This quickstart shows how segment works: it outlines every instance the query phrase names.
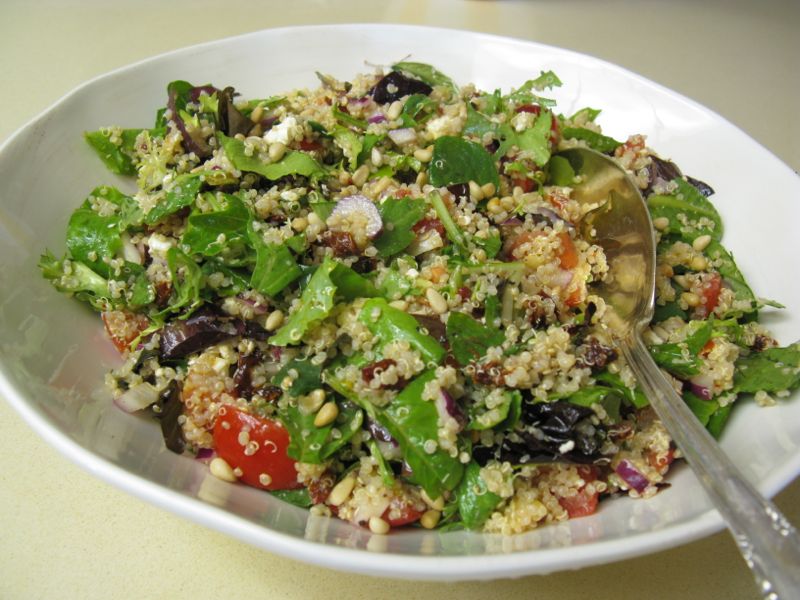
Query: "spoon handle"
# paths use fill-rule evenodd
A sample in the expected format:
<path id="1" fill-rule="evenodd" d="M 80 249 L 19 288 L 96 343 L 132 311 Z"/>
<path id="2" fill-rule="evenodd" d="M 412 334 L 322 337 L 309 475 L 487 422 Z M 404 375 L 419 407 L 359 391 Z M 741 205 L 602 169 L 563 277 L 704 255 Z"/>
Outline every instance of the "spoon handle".
<path id="1" fill-rule="evenodd" d="M 638 335 L 633 335 L 621 345 L 622 352 L 648 397 L 651 404 L 687 460 L 710 498 L 730 529 L 743 557 L 752 570 L 762 596 L 770 600 L 797 598 L 800 593 L 800 535 L 773 503 L 762 496 L 742 475 L 672 387 L 653 360 L 646 346 Z"/>

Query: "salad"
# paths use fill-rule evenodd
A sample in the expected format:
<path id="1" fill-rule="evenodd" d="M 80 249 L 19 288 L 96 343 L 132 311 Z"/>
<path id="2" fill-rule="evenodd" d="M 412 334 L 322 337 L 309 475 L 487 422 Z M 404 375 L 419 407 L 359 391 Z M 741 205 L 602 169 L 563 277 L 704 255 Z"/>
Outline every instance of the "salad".
<path id="1" fill-rule="evenodd" d="M 45 251 L 38 266 L 56 289 L 85 302 L 96 311 L 124 361 L 105 381 L 120 409 L 149 415 L 159 423 L 167 449 L 207 462 L 213 476 L 263 489 L 288 502 L 365 526 L 379 535 L 401 526 L 513 533 L 596 512 L 599 500 L 617 494 L 648 498 L 663 487 L 672 462 L 681 457 L 602 324 L 606 305 L 592 290 L 608 273 L 603 249 L 580 237 L 580 222 L 591 209 L 570 197 L 577 176 L 558 150 L 584 145 L 614 157 L 647 197 L 658 241 L 656 314 L 644 335 L 654 358 L 700 421 L 719 437 L 737 398 L 750 395 L 761 405 L 774 404 L 800 385 L 800 344 L 781 347 L 758 322 L 759 309 L 780 304 L 756 297 L 721 241 L 724 225 L 708 198 L 714 191 L 647 147 L 641 134 L 619 141 L 602 133 L 596 107 L 561 115 L 546 91 L 563 84 L 549 71 L 506 92 L 459 85 L 427 63 L 402 62 L 342 81 L 319 73 L 319 88 L 248 100 L 231 88 L 172 81 L 152 128 L 109 127 L 86 133 L 86 140 L 111 172 L 131 179 L 122 189 L 105 184 L 95 188 L 68 219 L 64 257 Z"/>

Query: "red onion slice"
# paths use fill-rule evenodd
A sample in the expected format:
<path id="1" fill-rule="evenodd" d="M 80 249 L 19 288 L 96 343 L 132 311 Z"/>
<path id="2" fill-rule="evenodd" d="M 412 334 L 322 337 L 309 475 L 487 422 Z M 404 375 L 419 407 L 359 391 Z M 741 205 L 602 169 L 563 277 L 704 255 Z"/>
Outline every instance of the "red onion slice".
<path id="1" fill-rule="evenodd" d="M 618 465 L 615 470 L 618 475 L 633 489 L 640 493 L 647 488 L 650 484 L 649 480 L 639 471 L 635 467 L 631 462 L 624 458 Z"/>
<path id="2" fill-rule="evenodd" d="M 360 216 L 366 218 L 366 235 L 371 239 L 375 238 L 381 231 L 383 227 L 383 223 L 379 212 L 374 202 L 368 198 L 362 195 L 354 195 L 340 199 L 331 213 L 331 217 L 337 216 L 344 220 L 351 221 L 355 217 Z"/>

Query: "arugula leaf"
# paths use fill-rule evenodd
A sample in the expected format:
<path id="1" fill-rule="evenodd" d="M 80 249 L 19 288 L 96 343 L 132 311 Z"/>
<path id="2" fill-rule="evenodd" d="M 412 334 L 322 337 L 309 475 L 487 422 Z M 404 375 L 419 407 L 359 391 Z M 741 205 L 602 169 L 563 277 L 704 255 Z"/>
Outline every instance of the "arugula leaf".
<path id="1" fill-rule="evenodd" d="M 649 405 L 649 401 L 643 392 L 637 388 L 631 388 L 624 384 L 620 376 L 606 371 L 604 371 L 595 376 L 596 381 L 606 385 L 617 391 L 628 404 L 638 409 L 644 408 Z"/>
<path id="2" fill-rule="evenodd" d="M 382 258 L 389 257 L 403 251 L 415 238 L 412 228 L 427 213 L 427 203 L 422 199 L 405 198 L 401 199 L 388 198 L 379 207 L 379 212 L 384 225 L 383 230 L 373 244 L 378 250 L 378 255 Z"/>
<path id="3" fill-rule="evenodd" d="M 342 150 L 349 163 L 350 170 L 353 171 L 357 168 L 359 156 L 363 148 L 363 138 L 350 129 L 342 126 L 337 126 L 333 131 L 334 141 Z"/>
<path id="4" fill-rule="evenodd" d="M 135 141 L 142 129 L 124 129 L 119 132 L 120 143 L 116 144 L 110 140 L 113 131 L 104 129 L 84 133 L 84 138 L 97 154 L 105 165 L 111 172 L 122 175 L 136 175 L 136 167 L 134 161 L 135 151 L 134 153 Z M 163 136 L 164 131 L 160 129 L 152 131 L 150 135 L 159 134 Z"/>
<path id="5" fill-rule="evenodd" d="M 203 182 L 199 174 L 182 174 L 177 177 L 172 185 L 167 192 L 165 198 L 151 209 L 144 217 L 144 222 L 151 225 L 160 221 L 165 217 L 172 214 L 185 207 L 193 204 Z"/>
<path id="6" fill-rule="evenodd" d="M 458 94 L 458 88 L 450 78 L 439 71 L 432 66 L 424 63 L 404 61 L 392 64 L 392 69 L 404 72 L 414 76 L 431 86 L 443 86 L 450 89 L 454 94 Z"/>
<path id="7" fill-rule="evenodd" d="M 550 142 L 552 115 L 549 111 L 543 111 L 537 118 L 532 127 L 518 133 L 510 124 L 504 124 L 498 127 L 497 135 L 500 140 L 500 144 L 494 156 L 495 160 L 501 159 L 512 147 L 516 147 L 522 152 L 528 155 L 538 165 L 542 167 L 546 165 L 550 159 Z"/>
<path id="8" fill-rule="evenodd" d="M 339 109 L 338 106 L 332 106 L 332 113 L 337 122 L 341 124 L 361 130 L 365 130 L 368 126 L 367 120 L 358 119 Z"/>
<path id="9" fill-rule="evenodd" d="M 705 234 L 710 235 L 713 240 L 720 240 L 723 233 L 723 226 L 719 214 L 711 202 L 694 187 L 683 179 L 677 177 L 674 181 L 678 186 L 674 195 L 651 195 L 647 200 L 648 208 L 653 219 L 662 217 L 668 219 L 668 226 L 663 232 L 674 233 L 691 242 L 694 238 Z"/>
<path id="10" fill-rule="evenodd" d="M 302 275 L 302 270 L 297 264 L 291 252 L 285 244 L 267 244 L 257 232 L 253 230 L 251 225 L 248 232 L 250 242 L 256 252 L 256 260 L 250 280 L 250 286 L 268 296 L 273 297 Z"/>
<path id="11" fill-rule="evenodd" d="M 585 141 L 589 147 L 599 152 L 607 153 L 612 152 L 618 147 L 622 145 L 622 143 L 610 137 L 585 128 L 577 127 L 566 127 L 561 130 L 562 136 L 566 139 L 576 139 Z"/>
<path id="12" fill-rule="evenodd" d="M 500 496 L 489 491 L 485 482 L 480 475 L 481 467 L 473 460 L 467 465 L 462 479 L 455 492 L 459 511 L 463 525 L 468 529 L 476 529 L 482 526 L 502 500 Z"/>
<path id="13" fill-rule="evenodd" d="M 50 251 L 46 251 L 40 258 L 38 265 L 44 277 L 59 291 L 69 294 L 74 294 L 78 299 L 88 302 L 96 309 L 100 311 L 105 310 L 109 295 L 108 286 L 108 281 L 83 263 L 66 259 L 58 260 Z"/>
<path id="14" fill-rule="evenodd" d="M 484 320 L 487 326 L 495 328 L 498 328 L 500 324 L 500 301 L 497 295 L 492 296 L 488 296 L 485 301 L 485 307 Z"/>
<path id="15" fill-rule="evenodd" d="M 370 438 L 366 442 L 371 455 L 377 464 L 380 475 L 385 486 L 389 488 L 393 487 L 395 483 L 395 478 L 393 473 L 387 464 L 386 460 L 381 451 L 375 439 Z"/>
<path id="16" fill-rule="evenodd" d="M 327 256 L 322 264 L 318 267 L 310 279 L 302 294 L 296 311 L 292 313 L 288 320 L 269 340 L 272 345 L 284 346 L 298 344 L 307 331 L 329 315 L 334 306 L 334 299 L 336 292 L 336 288 L 331 279 L 331 273 L 338 263 Z"/>
<path id="17" fill-rule="evenodd" d="M 726 283 L 734 292 L 736 300 L 749 302 L 754 309 L 757 307 L 757 299 L 735 262 L 732 255 L 717 241 L 712 239 L 704 251 L 705 255 L 711 260 Z"/>
<path id="18" fill-rule="evenodd" d="M 337 295 L 348 301 L 354 300 L 358 298 L 368 298 L 380 296 L 380 293 L 371 280 L 366 278 L 344 264 L 338 263 L 329 276 L 337 289 Z"/>
<path id="19" fill-rule="evenodd" d="M 434 190 L 428 195 L 428 199 L 445 229 L 446 234 L 450 240 L 456 247 L 461 254 L 466 254 L 467 250 L 466 239 L 458 226 L 453 219 L 440 194 Z"/>
<path id="20" fill-rule="evenodd" d="M 169 305 L 164 312 L 170 311 L 174 312 L 188 305 L 190 311 L 202 304 L 200 293 L 204 281 L 201 269 L 189 256 L 176 247 L 171 247 L 166 254 L 167 262 L 171 277 L 173 290 Z"/>
<path id="21" fill-rule="evenodd" d="M 453 490 L 462 478 L 464 467 L 457 457 L 453 457 L 446 451 L 437 447 L 431 454 L 425 450 L 425 443 L 430 440 L 438 441 L 438 414 L 434 403 L 423 399 L 422 394 L 426 384 L 435 379 L 435 370 L 429 370 L 411 381 L 386 408 L 377 411 L 377 419 L 389 432 L 399 445 L 403 456 L 411 471 L 410 480 L 423 488 L 430 498 L 438 498 L 445 490 Z"/>
<path id="22" fill-rule="evenodd" d="M 362 139 L 362 146 L 357 158 L 356 164 L 359 166 L 365 163 L 370 158 L 373 147 L 382 140 L 386 136 L 370 133 L 366 133 Z"/>
<path id="23" fill-rule="evenodd" d="M 427 119 L 436 106 L 434 101 L 424 94 L 413 94 L 408 96 L 403 106 L 403 109 L 400 117 L 404 127 L 415 127 Z"/>
<path id="24" fill-rule="evenodd" d="M 576 392 L 564 398 L 571 403 L 589 408 L 594 404 L 601 405 L 613 422 L 620 421 L 620 413 L 621 395 L 617 390 L 611 387 L 601 386 L 592 386 L 590 387 L 582 388 Z"/>
<path id="25" fill-rule="evenodd" d="M 321 365 L 315 365 L 308 359 L 295 358 L 285 364 L 273 377 L 271 381 L 273 385 L 281 387 L 283 381 L 292 370 L 296 371 L 297 375 L 288 391 L 289 395 L 295 397 L 307 394 L 320 387 L 321 375 L 322 369 Z"/>
<path id="26" fill-rule="evenodd" d="M 686 334 L 684 341 L 690 353 L 694 355 L 698 355 L 711 338 L 713 333 L 714 321 L 710 320 L 699 321 L 695 320 L 688 323 L 685 328 Z"/>
<path id="27" fill-rule="evenodd" d="M 385 270 L 378 289 L 383 296 L 389 300 L 394 300 L 399 299 L 407 295 L 413 287 L 413 282 L 400 273 L 396 260 L 390 268 Z"/>
<path id="28" fill-rule="evenodd" d="M 541 72 L 539 77 L 527 81 L 521 86 L 506 96 L 505 100 L 518 104 L 537 104 L 541 106 L 553 106 L 556 104 L 555 100 L 541 97 L 533 92 L 536 91 L 543 91 L 555 87 L 559 87 L 563 84 L 553 71 Z"/>
<path id="29" fill-rule="evenodd" d="M 319 464 L 331 456 L 352 438 L 356 431 L 360 429 L 363 422 L 363 412 L 356 406 L 350 403 L 340 404 L 339 414 L 334 422 L 322 427 L 314 426 L 315 413 L 307 413 L 297 406 L 290 403 L 286 408 L 280 411 L 280 417 L 290 436 L 290 441 L 287 451 L 288 456 L 300 462 Z M 335 428 L 341 435 L 333 434 Z"/>
<path id="30" fill-rule="evenodd" d="M 800 386 L 800 341 L 786 347 L 766 349 L 760 352 L 741 357 L 736 361 L 733 386 L 735 391 L 746 393 L 755 393 L 759 391 L 764 391 L 768 393 L 794 389 Z"/>
<path id="31" fill-rule="evenodd" d="M 237 170 L 257 173 L 270 180 L 276 180 L 289 175 L 299 175 L 309 177 L 318 177 L 325 174 L 324 168 L 308 154 L 298 151 L 289 151 L 280 161 L 266 164 L 255 156 L 246 156 L 244 142 L 237 139 L 228 137 L 218 131 L 217 136 L 226 155 Z"/>
<path id="32" fill-rule="evenodd" d="M 707 426 L 708 430 L 714 438 L 719 438 L 726 423 L 730 415 L 733 403 L 730 403 L 725 406 L 721 406 L 709 419 Z"/>
<path id="33" fill-rule="evenodd" d="M 708 426 L 710 418 L 716 413 L 719 408 L 719 404 L 713 400 L 704 400 L 689 391 L 683 392 L 683 399 L 695 415 L 700 423 L 704 426 Z"/>
<path id="34" fill-rule="evenodd" d="M 587 122 L 594 122 L 601 113 L 601 109 L 596 109 L 589 107 L 585 107 L 575 112 L 569 119 L 570 121 L 583 120 Z"/>
<path id="35" fill-rule="evenodd" d="M 379 338 L 383 344 L 397 340 L 407 341 L 413 349 L 418 350 L 426 363 L 439 363 L 444 358 L 445 350 L 433 337 L 420 333 L 420 323 L 411 315 L 401 310 L 391 307 L 383 298 L 372 298 L 365 303 L 359 315 L 359 321 L 366 325 L 373 335 Z"/>
<path id="36" fill-rule="evenodd" d="M 254 287 L 250 282 L 250 273 L 242 270 L 229 267 L 219 260 L 211 259 L 202 262 L 201 269 L 204 279 L 207 280 L 209 276 L 215 273 L 221 273 L 229 282 L 222 286 L 213 288 L 214 293 L 219 296 L 224 297 L 236 295 L 246 290 L 250 287 Z"/>
<path id="37" fill-rule="evenodd" d="M 500 346 L 505 340 L 505 336 L 502 331 L 483 325 L 471 317 L 461 312 L 451 312 L 446 325 L 446 334 L 453 355 L 461 366 L 465 366 L 472 362 L 480 360 L 492 346 Z"/>
<path id="38" fill-rule="evenodd" d="M 271 495 L 285 502 L 301 508 L 309 508 L 313 505 L 313 501 L 310 496 L 308 488 L 298 488 L 300 489 L 277 490 L 268 491 Z"/>
<path id="39" fill-rule="evenodd" d="M 475 244 L 483 248 L 486 253 L 488 259 L 492 259 L 496 257 L 502 248 L 502 240 L 500 234 L 491 234 L 484 238 L 475 236 L 471 239 Z"/>
<path id="40" fill-rule="evenodd" d="M 467 103 L 467 117 L 463 131 L 463 135 L 472 135 L 481 140 L 486 133 L 496 133 L 497 125 L 488 118 L 478 111 L 471 105 L 471 104 Z"/>
<path id="41" fill-rule="evenodd" d="M 195 212 L 188 217 L 186 229 L 181 239 L 181 243 L 188 246 L 190 253 L 200 254 L 206 256 L 215 256 L 223 252 L 234 253 L 247 241 L 248 228 L 252 218 L 249 210 L 242 200 L 237 196 L 225 193 L 222 197 L 226 205 L 218 210 L 203 213 Z M 214 200 L 214 194 L 208 194 L 207 198 Z"/>
<path id="42" fill-rule="evenodd" d="M 435 140 L 432 158 L 430 163 L 429 174 L 431 184 L 437 187 L 441 187 L 474 181 L 480 185 L 492 183 L 499 188 L 499 177 L 493 157 L 479 144 L 454 136 L 441 136 Z"/>

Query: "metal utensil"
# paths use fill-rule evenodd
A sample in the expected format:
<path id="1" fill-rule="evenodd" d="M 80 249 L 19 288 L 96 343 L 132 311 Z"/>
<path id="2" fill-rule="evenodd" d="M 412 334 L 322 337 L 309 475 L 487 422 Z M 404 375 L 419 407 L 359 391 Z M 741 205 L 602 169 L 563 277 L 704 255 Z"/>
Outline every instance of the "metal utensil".
<path id="1" fill-rule="evenodd" d="M 605 322 L 653 407 L 729 528 L 746 562 L 752 570 L 762 596 L 771 599 L 800 598 L 800 538 L 794 528 L 772 502 L 763 497 L 741 474 L 675 391 L 653 360 L 640 335 L 653 318 L 655 287 L 655 238 L 647 206 L 640 192 L 621 167 L 608 157 L 589 149 L 575 148 L 560 153 L 572 166 L 578 176 L 573 195 L 580 203 L 592 203 L 597 207 L 586 215 L 582 227 L 584 236 L 604 249 L 609 267 L 608 277 L 596 289 L 608 306 Z"/>

